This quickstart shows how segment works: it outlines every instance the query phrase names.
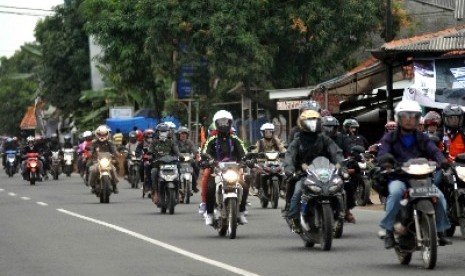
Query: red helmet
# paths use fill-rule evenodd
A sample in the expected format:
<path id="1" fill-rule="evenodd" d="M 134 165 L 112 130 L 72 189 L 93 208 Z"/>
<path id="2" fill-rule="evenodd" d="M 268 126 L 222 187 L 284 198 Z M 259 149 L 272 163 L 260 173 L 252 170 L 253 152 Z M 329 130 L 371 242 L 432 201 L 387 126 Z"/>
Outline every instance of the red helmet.
<path id="1" fill-rule="evenodd" d="M 327 109 L 322 109 L 320 113 L 321 117 L 330 116 L 331 116 L 331 112 Z"/>
<path id="2" fill-rule="evenodd" d="M 152 128 L 148 128 L 144 130 L 143 134 L 144 138 L 153 138 L 155 132 Z"/>
<path id="3" fill-rule="evenodd" d="M 431 125 L 435 125 L 437 126 L 441 124 L 441 118 L 440 114 L 434 111 L 429 111 L 424 117 L 424 125 L 427 126 Z"/>

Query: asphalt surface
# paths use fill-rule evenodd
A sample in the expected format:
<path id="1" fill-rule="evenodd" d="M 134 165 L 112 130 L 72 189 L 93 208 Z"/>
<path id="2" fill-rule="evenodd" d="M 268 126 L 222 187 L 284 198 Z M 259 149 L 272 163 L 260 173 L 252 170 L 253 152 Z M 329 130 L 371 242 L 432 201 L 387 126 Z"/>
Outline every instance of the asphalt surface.
<path id="1" fill-rule="evenodd" d="M 140 190 L 132 189 L 126 181 L 120 180 L 120 194 L 111 196 L 109 204 L 100 204 L 97 197 L 93 196 L 76 173 L 68 178 L 61 174 L 59 181 L 47 180 L 31 186 L 17 174 L 11 179 L 2 170 L 0 177 L 0 275 L 343 275 L 397 275 L 407 273 L 411 275 L 465 275 L 465 241 L 456 233 L 453 239 L 454 245 L 439 248 L 437 265 L 434 271 L 423 270 L 419 253 L 415 253 L 410 266 L 399 265 L 394 250 L 384 250 L 382 241 L 377 238 L 378 223 L 382 216 L 382 209 L 379 205 L 354 209 L 357 224 L 345 225 L 343 237 L 334 241 L 331 251 L 324 253 L 317 244 L 314 248 L 305 248 L 299 237 L 290 232 L 278 209 L 262 209 L 257 198 L 251 196 L 249 210 L 249 225 L 239 226 L 235 240 L 219 237 L 213 228 L 205 226 L 198 212 L 199 194 L 195 194 L 190 205 L 178 204 L 174 215 L 162 215 L 149 199 L 142 199 Z M 279 208 L 284 205 L 281 200 Z"/>

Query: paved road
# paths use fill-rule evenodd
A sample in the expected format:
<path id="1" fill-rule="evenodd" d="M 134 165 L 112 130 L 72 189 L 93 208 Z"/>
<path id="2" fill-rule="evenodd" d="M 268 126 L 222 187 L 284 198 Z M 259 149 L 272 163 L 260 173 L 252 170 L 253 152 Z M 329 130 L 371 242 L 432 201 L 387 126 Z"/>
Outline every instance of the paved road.
<path id="1" fill-rule="evenodd" d="M 239 227 L 236 241 L 220 237 L 213 229 L 205 226 L 197 213 L 199 197 L 196 193 L 190 205 L 178 205 L 174 215 L 161 215 L 149 200 L 141 198 L 140 190 L 131 189 L 123 179 L 120 183 L 120 194 L 111 196 L 111 204 L 99 204 L 97 198 L 91 194 L 77 174 L 69 178 L 61 177 L 59 181 L 48 180 L 31 187 L 17 175 L 10 179 L 0 171 L 0 275 L 308 275 L 395 275 L 407 273 L 411 275 L 437 274 L 448 275 L 465 275 L 465 242 L 456 235 L 453 246 L 440 247 L 437 268 L 432 272 L 422 269 L 419 254 L 415 254 L 410 266 L 400 266 L 392 250 L 384 250 L 376 234 L 378 230 L 377 223 L 383 213 L 377 208 L 360 208 L 355 211 L 358 224 L 346 226 L 343 238 L 333 242 L 333 248 L 328 252 L 321 251 L 318 246 L 310 249 L 304 248 L 301 239 L 290 232 L 278 210 L 260 208 L 257 198 L 251 198 L 249 225 Z"/>

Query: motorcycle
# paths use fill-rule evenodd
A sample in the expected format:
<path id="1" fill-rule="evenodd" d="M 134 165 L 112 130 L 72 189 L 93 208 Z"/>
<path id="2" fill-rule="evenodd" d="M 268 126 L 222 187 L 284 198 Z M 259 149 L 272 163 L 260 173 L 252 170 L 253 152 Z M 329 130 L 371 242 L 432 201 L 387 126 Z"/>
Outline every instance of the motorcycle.
<path id="1" fill-rule="evenodd" d="M 180 188 L 179 193 L 180 191 L 181 202 L 188 204 L 190 203 L 190 197 L 192 196 L 191 187 L 192 189 L 193 173 L 193 168 L 191 164 L 192 158 L 192 154 L 186 153 L 182 153 L 183 157 L 184 155 L 184 160 L 179 164 L 180 182 Z"/>
<path id="2" fill-rule="evenodd" d="M 59 176 L 60 175 L 62 170 L 61 161 L 62 160 L 60 156 L 59 151 L 52 151 L 51 160 L 50 173 L 51 173 L 54 180 L 58 180 Z"/>
<path id="3" fill-rule="evenodd" d="M 165 155 L 156 160 L 158 168 L 158 189 L 159 201 L 158 205 L 160 209 L 161 213 L 166 213 L 168 209 L 169 214 L 174 214 L 176 204 L 178 203 L 179 183 L 178 158 L 177 156 Z"/>
<path id="4" fill-rule="evenodd" d="M 445 173 L 444 176 L 445 181 L 444 186 L 444 195 L 447 201 L 448 211 L 448 216 L 451 223 L 451 227 L 446 231 L 446 235 L 450 237 L 454 235 L 457 226 L 461 227 L 460 228 L 461 234 L 463 239 L 465 239 L 465 154 L 460 154 L 456 157 L 454 165 L 452 165 L 451 170 Z"/>
<path id="5" fill-rule="evenodd" d="M 127 159 L 128 165 L 128 180 L 131 185 L 131 188 L 137 189 L 139 188 L 140 176 L 140 167 L 142 162 L 142 158 L 137 156 L 136 155 L 134 151 L 131 152 L 127 154 L 129 154 L 129 155 Z"/>
<path id="6" fill-rule="evenodd" d="M 74 152 L 74 149 L 70 148 L 66 148 L 62 151 L 64 152 L 64 157 L 63 155 L 64 160 L 64 164 L 63 171 L 66 175 L 67 177 L 71 177 L 70 176 L 73 171 Z"/>
<path id="7" fill-rule="evenodd" d="M 214 199 L 214 202 L 211 202 L 215 207 L 212 227 L 216 229 L 220 236 L 228 236 L 231 240 L 236 238 L 238 222 L 238 213 L 243 194 L 243 189 L 240 183 L 241 173 L 241 169 L 239 164 L 235 162 L 217 162 L 209 156 L 203 155 L 202 158 L 204 166 L 214 169 L 210 177 L 207 192 L 207 199 Z"/>
<path id="8" fill-rule="evenodd" d="M 98 173 L 97 182 L 95 186 L 95 192 L 96 196 L 100 198 L 100 203 L 109 203 L 109 199 L 112 192 L 112 184 L 114 180 L 111 173 L 112 169 L 112 155 L 107 152 L 101 152 L 103 153 L 98 153 L 97 164 Z"/>
<path id="9" fill-rule="evenodd" d="M 11 177 L 17 172 L 17 168 L 18 164 L 16 154 L 18 153 L 14 150 L 7 150 L 6 152 L 5 150 L 6 161 L 6 165 L 5 170 L 9 177 Z"/>
<path id="10" fill-rule="evenodd" d="M 439 189 L 433 185 L 432 178 L 432 174 L 436 169 L 436 163 L 423 158 L 416 158 L 404 163 L 401 168 L 393 171 L 392 173 L 399 173 L 408 178 L 407 186 L 408 188 L 401 201 L 401 208 L 396 218 L 396 222 L 394 226 L 395 249 L 399 262 L 403 265 L 408 265 L 411 261 L 413 252 L 420 251 L 424 267 L 428 269 L 432 269 L 436 266 L 438 240 L 436 226 L 434 205 L 438 203 Z"/>
<path id="11" fill-rule="evenodd" d="M 25 171 L 26 178 L 30 183 L 30 185 L 35 185 L 36 181 L 41 179 L 40 178 L 40 170 L 39 153 L 27 153 L 26 156 L 26 173 Z"/>
<path id="12" fill-rule="evenodd" d="M 354 190 L 355 204 L 358 206 L 365 206 L 370 200 L 371 187 L 372 185 L 369 175 L 369 170 L 364 148 L 361 146 L 354 146 L 349 157 L 346 161 L 348 172 L 351 178 L 349 181 L 350 185 L 354 185 Z"/>
<path id="13" fill-rule="evenodd" d="M 321 244 L 321 249 L 327 251 L 331 250 L 333 237 L 341 237 L 343 230 L 344 208 L 343 191 L 343 180 L 340 176 L 340 170 L 325 157 L 316 157 L 306 170 L 306 177 L 303 183 L 300 214 L 300 222 L 303 230 L 300 236 L 304 242 L 305 247 L 312 247 L 316 244 Z M 291 227 L 290 221 L 287 221 Z M 335 225 L 334 221 L 338 222 Z"/>
<path id="14" fill-rule="evenodd" d="M 283 184 L 284 172 L 282 164 L 279 158 L 283 156 L 278 152 L 270 151 L 257 154 L 260 159 L 265 159 L 265 162 L 254 164 L 260 174 L 259 179 L 261 184 L 260 186 L 263 190 L 260 197 L 260 200 L 262 208 L 267 208 L 270 201 L 271 201 L 271 207 L 275 210 L 278 206 L 278 202 L 280 195 L 280 190 Z"/>

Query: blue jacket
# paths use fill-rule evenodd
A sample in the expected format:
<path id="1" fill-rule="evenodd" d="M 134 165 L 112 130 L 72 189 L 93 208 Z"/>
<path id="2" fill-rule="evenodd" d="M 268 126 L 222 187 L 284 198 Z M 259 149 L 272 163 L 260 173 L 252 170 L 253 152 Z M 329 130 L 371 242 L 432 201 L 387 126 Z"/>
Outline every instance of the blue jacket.
<path id="1" fill-rule="evenodd" d="M 426 134 L 414 131 L 414 143 L 408 148 L 404 146 L 401 140 L 401 135 L 399 129 L 391 133 L 386 133 L 380 141 L 381 145 L 380 145 L 377 157 L 379 158 L 388 153 L 393 155 L 397 162 L 405 162 L 412 158 L 418 158 L 422 157 L 430 160 L 435 161 L 439 164 L 443 162 L 445 158 L 443 154 L 435 144 Z"/>

